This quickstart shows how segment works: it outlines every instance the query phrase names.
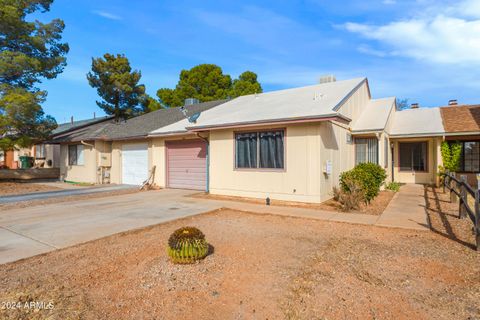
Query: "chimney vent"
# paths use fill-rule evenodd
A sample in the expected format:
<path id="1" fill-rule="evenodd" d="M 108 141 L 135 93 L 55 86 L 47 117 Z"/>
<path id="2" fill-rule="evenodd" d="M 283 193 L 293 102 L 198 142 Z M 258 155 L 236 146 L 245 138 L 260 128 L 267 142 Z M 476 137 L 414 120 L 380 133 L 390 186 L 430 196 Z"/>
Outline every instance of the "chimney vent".
<path id="1" fill-rule="evenodd" d="M 323 75 L 322 77 L 321 75 L 319 82 L 320 84 L 334 82 L 336 81 L 336 77 L 333 75 Z"/>
<path id="2" fill-rule="evenodd" d="M 458 104 L 458 103 L 456 99 L 452 99 L 448 101 L 448 105 L 451 106 L 459 105 Z"/>
<path id="3" fill-rule="evenodd" d="M 417 103 L 412 103 L 411 105 L 411 109 L 415 109 L 419 108 L 419 104 Z"/>
<path id="4" fill-rule="evenodd" d="M 185 98 L 184 105 L 187 106 L 192 105 L 200 103 L 199 99 L 193 98 L 187 98 L 186 100 Z"/>

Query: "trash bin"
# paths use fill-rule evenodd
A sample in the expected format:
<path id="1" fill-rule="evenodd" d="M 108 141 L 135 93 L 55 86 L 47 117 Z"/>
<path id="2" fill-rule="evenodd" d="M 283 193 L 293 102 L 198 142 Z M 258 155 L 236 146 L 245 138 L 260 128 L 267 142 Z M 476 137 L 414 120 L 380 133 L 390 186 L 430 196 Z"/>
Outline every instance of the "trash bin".
<path id="1" fill-rule="evenodd" d="M 20 168 L 25 169 L 31 168 L 32 166 L 32 162 L 33 158 L 31 157 L 25 156 L 21 156 L 19 157 L 20 163 Z"/>

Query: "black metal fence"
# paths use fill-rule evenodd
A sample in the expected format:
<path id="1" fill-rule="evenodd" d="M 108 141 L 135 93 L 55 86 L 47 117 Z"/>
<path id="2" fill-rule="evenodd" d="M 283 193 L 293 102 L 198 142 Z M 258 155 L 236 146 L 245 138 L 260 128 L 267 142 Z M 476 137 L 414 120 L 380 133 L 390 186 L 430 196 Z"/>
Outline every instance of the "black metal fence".
<path id="1" fill-rule="evenodd" d="M 443 191 L 445 192 L 447 188 L 450 192 L 450 202 L 456 202 L 458 198 L 459 210 L 459 218 L 463 219 L 468 216 L 473 223 L 474 233 L 475 231 L 476 247 L 477 251 L 480 251 L 480 191 L 478 188 L 474 188 L 467 183 L 467 177 L 464 175 L 460 175 L 460 179 L 457 178 L 455 173 L 442 173 L 443 183 Z"/>

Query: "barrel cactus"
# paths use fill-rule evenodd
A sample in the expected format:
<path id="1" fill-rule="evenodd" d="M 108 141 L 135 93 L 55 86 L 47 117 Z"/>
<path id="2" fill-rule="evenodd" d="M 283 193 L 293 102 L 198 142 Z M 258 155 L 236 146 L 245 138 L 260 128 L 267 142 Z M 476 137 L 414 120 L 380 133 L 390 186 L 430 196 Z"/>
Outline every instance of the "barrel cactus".
<path id="1" fill-rule="evenodd" d="M 198 260 L 203 259 L 208 253 L 209 246 L 205 239 L 205 235 L 198 229 L 194 227 L 183 227 L 178 229 L 172 233 L 168 241 L 168 254 L 174 263 L 180 263 L 184 264 L 189 263 L 193 263 Z"/>

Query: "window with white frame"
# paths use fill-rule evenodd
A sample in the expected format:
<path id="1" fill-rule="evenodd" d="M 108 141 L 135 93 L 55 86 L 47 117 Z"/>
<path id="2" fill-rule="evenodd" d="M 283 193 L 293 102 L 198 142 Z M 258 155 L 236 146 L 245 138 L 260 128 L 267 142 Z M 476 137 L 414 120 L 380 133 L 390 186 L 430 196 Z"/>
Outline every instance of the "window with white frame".
<path id="1" fill-rule="evenodd" d="M 355 158 L 356 164 L 365 163 L 371 163 L 378 164 L 378 138 L 355 138 L 355 150 L 356 156 Z"/>
<path id="2" fill-rule="evenodd" d="M 46 146 L 43 144 L 38 144 L 40 145 L 35 145 L 35 158 L 38 159 L 45 159 L 46 157 Z"/>
<path id="3" fill-rule="evenodd" d="M 84 146 L 82 145 L 69 145 L 68 148 L 68 161 L 69 165 L 83 165 L 84 163 Z"/>
<path id="4" fill-rule="evenodd" d="M 284 130 L 275 130 L 273 131 L 245 132 L 235 134 L 235 164 L 236 168 L 250 168 L 273 169 L 284 169 Z"/>

